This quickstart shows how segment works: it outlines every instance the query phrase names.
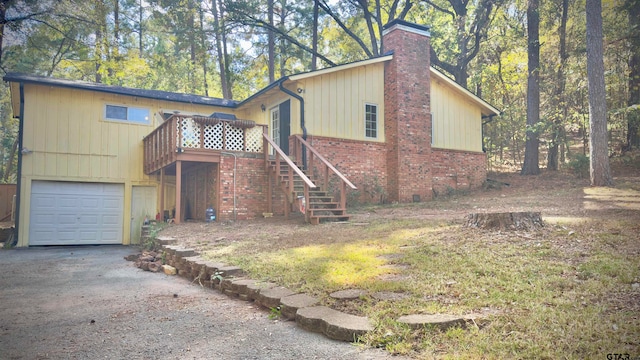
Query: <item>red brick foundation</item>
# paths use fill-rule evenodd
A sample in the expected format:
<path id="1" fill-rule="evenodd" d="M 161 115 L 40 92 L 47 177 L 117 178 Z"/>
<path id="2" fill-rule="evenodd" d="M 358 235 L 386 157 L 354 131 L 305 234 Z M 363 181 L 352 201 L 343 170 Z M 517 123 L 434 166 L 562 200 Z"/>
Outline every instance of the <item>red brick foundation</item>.
<path id="1" fill-rule="evenodd" d="M 433 192 L 434 196 L 439 196 L 448 195 L 454 192 L 461 191 L 467 191 L 481 187 L 486 179 L 486 154 L 484 153 L 441 149 L 432 149 L 432 160 Z"/>
<path id="2" fill-rule="evenodd" d="M 263 212 L 269 212 L 267 199 L 268 193 L 269 179 L 264 167 L 264 160 L 261 154 L 236 153 L 237 159 L 236 167 L 235 186 L 236 201 L 234 214 L 234 157 L 230 155 L 223 155 L 219 167 L 219 184 L 218 219 L 222 221 L 231 220 L 243 220 L 261 217 Z M 284 208 L 283 195 L 279 188 L 273 187 L 272 192 L 273 196 L 274 214 L 284 214 Z"/>
<path id="3" fill-rule="evenodd" d="M 345 175 L 358 189 L 354 191 L 349 189 L 347 193 L 348 206 L 363 203 L 377 203 L 386 202 L 388 194 L 387 189 L 387 168 L 385 159 L 386 147 L 385 143 L 360 141 L 313 136 L 308 136 L 308 142 L 337 169 Z M 315 165 L 316 180 L 322 185 L 321 170 Z"/>

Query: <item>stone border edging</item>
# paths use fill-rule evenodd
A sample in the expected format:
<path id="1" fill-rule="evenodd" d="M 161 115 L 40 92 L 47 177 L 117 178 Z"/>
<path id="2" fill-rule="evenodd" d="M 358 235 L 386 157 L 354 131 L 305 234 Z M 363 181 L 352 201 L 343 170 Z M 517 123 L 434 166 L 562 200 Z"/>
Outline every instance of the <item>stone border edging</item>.
<path id="1" fill-rule="evenodd" d="M 162 249 L 164 264 L 161 270 L 168 275 L 179 275 L 208 288 L 216 289 L 228 296 L 250 301 L 276 312 L 289 320 L 294 320 L 299 327 L 309 331 L 321 333 L 332 339 L 353 342 L 374 328 L 369 318 L 349 314 L 323 306 L 318 306 L 319 300 L 305 294 L 296 293 L 274 283 L 247 279 L 244 272 L 240 267 L 209 261 L 200 257 L 195 250 L 178 246 L 176 238 L 159 237 L 153 240 L 156 245 Z M 468 321 L 484 317 L 484 314 L 471 314 L 464 316 L 444 314 L 414 314 L 399 317 L 396 321 L 413 329 L 427 327 L 438 328 L 444 331 L 452 326 L 466 327 Z M 363 290 L 350 289 L 336 292 L 329 295 L 335 298 L 342 299 L 357 298 L 366 294 Z"/>
<path id="2" fill-rule="evenodd" d="M 354 342 L 361 336 L 375 329 L 368 318 L 348 314 L 323 306 L 318 306 L 319 300 L 305 294 L 298 294 L 288 289 L 272 283 L 253 280 L 244 277 L 245 273 L 241 268 L 220 263 L 216 263 L 200 258 L 198 253 L 193 249 L 183 248 L 177 245 L 174 238 L 161 237 L 154 240 L 165 254 L 164 258 L 163 273 L 168 274 L 177 274 L 201 285 L 208 288 L 217 289 L 226 295 L 248 301 L 254 301 L 261 306 L 271 309 L 276 309 L 287 319 L 294 320 L 299 327 L 309 331 L 321 333 L 330 338 L 338 340 Z"/>

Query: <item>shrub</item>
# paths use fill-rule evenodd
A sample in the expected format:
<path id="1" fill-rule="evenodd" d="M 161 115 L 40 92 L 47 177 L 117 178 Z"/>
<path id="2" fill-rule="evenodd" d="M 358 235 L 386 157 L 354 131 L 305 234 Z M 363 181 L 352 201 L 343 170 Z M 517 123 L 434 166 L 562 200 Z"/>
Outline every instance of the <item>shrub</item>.
<path id="1" fill-rule="evenodd" d="M 583 154 L 578 154 L 573 156 L 569 162 L 568 161 L 568 166 L 575 175 L 580 178 L 589 177 L 589 170 L 590 162 L 589 157 Z"/>

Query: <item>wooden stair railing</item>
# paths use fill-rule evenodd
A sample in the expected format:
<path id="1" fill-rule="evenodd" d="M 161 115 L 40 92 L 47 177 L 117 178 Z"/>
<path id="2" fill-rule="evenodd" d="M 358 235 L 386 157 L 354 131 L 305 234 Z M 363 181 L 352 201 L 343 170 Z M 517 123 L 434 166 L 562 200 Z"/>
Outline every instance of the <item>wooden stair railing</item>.
<path id="1" fill-rule="evenodd" d="M 304 199 L 309 199 L 310 189 L 316 189 L 317 187 L 306 175 L 280 148 L 264 131 L 263 133 L 263 144 L 265 164 L 265 170 L 276 179 L 286 197 L 285 215 L 288 219 L 292 206 L 298 204 L 298 197 L 295 188 L 294 180 L 299 180 Z M 269 144 L 274 150 L 275 156 L 275 160 L 270 160 Z M 310 222 L 308 210 L 305 213 L 305 221 Z M 271 200 L 269 195 L 269 202 Z"/>
<path id="2" fill-rule="evenodd" d="M 328 190 L 330 174 L 338 177 L 340 190 L 338 201 L 334 202 L 332 197 L 327 195 L 325 190 L 322 194 L 316 193 L 310 196 L 304 195 L 307 200 L 307 207 L 308 221 L 313 224 L 318 224 L 322 219 L 331 220 L 347 220 L 351 217 L 346 213 L 346 192 L 347 186 L 355 191 L 358 188 L 353 184 L 339 171 L 321 155 L 306 141 L 299 135 L 295 135 L 293 148 L 297 155 L 298 150 L 308 152 L 307 163 L 307 170 L 310 174 L 314 168 L 314 158 L 319 161 L 318 167 L 323 177 L 323 189 Z"/>

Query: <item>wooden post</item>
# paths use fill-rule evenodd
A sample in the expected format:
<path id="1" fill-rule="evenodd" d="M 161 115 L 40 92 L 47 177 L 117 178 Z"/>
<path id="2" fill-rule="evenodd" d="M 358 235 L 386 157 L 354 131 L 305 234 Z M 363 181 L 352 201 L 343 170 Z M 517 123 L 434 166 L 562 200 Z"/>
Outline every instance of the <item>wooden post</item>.
<path id="1" fill-rule="evenodd" d="M 271 174 L 269 169 L 267 172 L 268 181 L 267 198 L 267 206 L 268 212 L 273 213 L 272 193 L 273 181 Z"/>
<path id="2" fill-rule="evenodd" d="M 346 209 L 346 183 L 343 181 L 341 181 L 341 196 L 340 203 L 341 209 Z"/>
<path id="3" fill-rule="evenodd" d="M 165 176 L 165 170 L 163 166 L 160 171 L 160 211 L 161 217 L 160 215 L 160 220 L 164 222 L 165 197 L 165 179 L 164 174 Z"/>
<path id="4" fill-rule="evenodd" d="M 309 191 L 309 187 L 305 182 L 304 187 L 304 192 L 303 192 L 305 204 L 305 211 L 304 215 L 305 219 L 305 222 L 309 223 L 310 221 L 310 206 Z"/>
<path id="5" fill-rule="evenodd" d="M 175 199 L 176 205 L 175 203 L 176 208 L 175 212 L 174 223 L 179 224 L 181 219 L 181 187 L 182 165 L 182 161 L 178 160 L 176 163 L 176 190 Z"/>
<path id="6" fill-rule="evenodd" d="M 194 123 L 198 125 L 200 131 L 199 144 L 199 149 L 204 149 L 204 143 L 205 129 L 206 127 L 204 123 L 200 123 L 196 122 L 192 117 L 192 120 Z"/>
<path id="7" fill-rule="evenodd" d="M 263 151 L 265 163 L 265 170 L 269 170 L 269 144 L 266 138 L 268 129 L 265 125 L 263 128 Z"/>

